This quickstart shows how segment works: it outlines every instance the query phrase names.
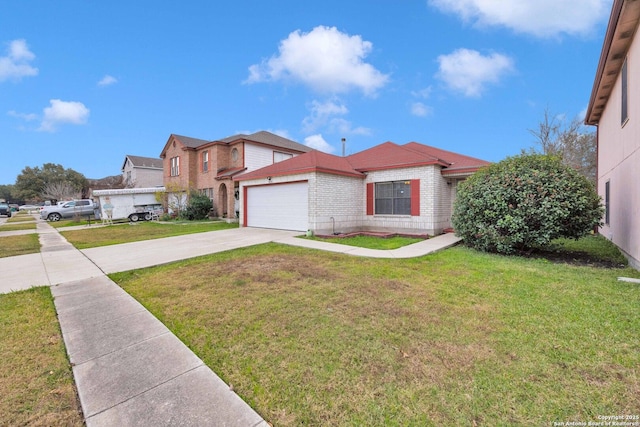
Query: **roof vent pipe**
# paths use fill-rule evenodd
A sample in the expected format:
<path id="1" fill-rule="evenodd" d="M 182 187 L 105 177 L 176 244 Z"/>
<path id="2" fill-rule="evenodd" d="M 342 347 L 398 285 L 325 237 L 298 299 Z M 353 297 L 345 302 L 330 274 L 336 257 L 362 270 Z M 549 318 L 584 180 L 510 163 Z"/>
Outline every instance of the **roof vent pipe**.
<path id="1" fill-rule="evenodd" d="M 344 158 L 345 154 L 346 140 L 347 139 L 343 137 L 342 139 L 341 137 L 342 147 L 342 155 Z"/>

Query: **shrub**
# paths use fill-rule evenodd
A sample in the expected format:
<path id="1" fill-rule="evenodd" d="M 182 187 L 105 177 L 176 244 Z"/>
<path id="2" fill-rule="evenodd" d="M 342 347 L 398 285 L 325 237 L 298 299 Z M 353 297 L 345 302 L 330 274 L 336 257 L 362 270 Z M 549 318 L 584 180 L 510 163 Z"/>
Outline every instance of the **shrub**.
<path id="1" fill-rule="evenodd" d="M 601 221 L 603 210 L 600 199 L 592 185 L 586 178 L 573 169 L 563 165 L 558 157 L 536 154 L 522 154 L 502 161 L 480 170 L 459 186 L 452 221 L 457 234 L 464 239 L 466 244 L 480 250 L 507 254 L 539 248 L 549 244 L 551 240 L 562 237 L 577 239 L 589 233 Z"/>
<path id="2" fill-rule="evenodd" d="M 188 220 L 199 220 L 207 218 L 208 213 L 212 207 L 212 203 L 210 199 L 205 195 L 198 192 L 194 192 L 190 194 L 188 203 L 182 214 L 183 217 Z"/>

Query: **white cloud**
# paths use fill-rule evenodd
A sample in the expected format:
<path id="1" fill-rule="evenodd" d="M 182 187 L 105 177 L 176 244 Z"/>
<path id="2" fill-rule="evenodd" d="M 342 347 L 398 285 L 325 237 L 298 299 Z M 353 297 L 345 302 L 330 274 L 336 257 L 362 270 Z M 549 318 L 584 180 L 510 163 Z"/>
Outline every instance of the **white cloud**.
<path id="1" fill-rule="evenodd" d="M 313 100 L 309 107 L 311 114 L 303 119 L 303 131 L 306 133 L 311 133 L 316 131 L 321 128 L 324 128 L 331 133 L 337 133 L 341 135 L 351 135 L 355 134 L 364 135 L 368 135 L 371 133 L 370 129 L 363 127 L 353 127 L 351 122 L 345 119 L 335 116 L 343 116 L 349 113 L 348 107 L 336 100 L 332 100 L 323 102 Z"/>
<path id="2" fill-rule="evenodd" d="M 52 99 L 50 102 L 51 106 L 43 109 L 44 116 L 39 130 L 49 132 L 53 132 L 57 129 L 58 125 L 67 123 L 72 124 L 85 124 L 88 119 L 90 111 L 82 102 L 62 101 L 58 99 Z"/>
<path id="3" fill-rule="evenodd" d="M 303 119 L 303 128 L 304 132 L 308 133 L 316 131 L 320 127 L 326 126 L 329 122 L 332 116 L 340 115 L 344 115 L 348 113 L 348 110 L 346 106 L 338 102 L 330 101 L 321 102 L 313 99 L 309 107 L 310 115 Z"/>
<path id="4" fill-rule="evenodd" d="M 414 97 L 418 98 L 427 99 L 430 97 L 432 91 L 432 87 L 430 85 L 429 87 L 416 91 L 412 91 L 411 93 Z"/>
<path id="5" fill-rule="evenodd" d="M 347 120 L 340 118 L 334 118 L 329 121 L 328 129 L 331 133 L 335 133 L 341 135 L 371 135 L 372 133 L 370 128 L 359 126 L 354 128 L 351 122 Z"/>
<path id="6" fill-rule="evenodd" d="M 28 64 L 35 59 L 35 56 L 29 49 L 24 39 L 10 41 L 7 56 L 0 57 L 0 82 L 11 79 L 14 80 L 19 80 L 23 77 L 30 76 L 34 76 L 38 74 L 38 69 Z"/>
<path id="7" fill-rule="evenodd" d="M 422 117 L 428 116 L 428 115 L 432 114 L 433 109 L 430 107 L 426 105 L 421 102 L 415 102 L 411 104 L 411 114 L 415 116 Z"/>
<path id="8" fill-rule="evenodd" d="M 449 88 L 457 92 L 460 92 L 469 97 L 477 97 L 481 95 L 487 84 L 493 84 L 498 83 L 503 76 L 514 70 L 513 60 L 507 56 L 495 53 L 485 56 L 476 51 L 462 48 L 464 49 L 459 49 L 448 55 L 442 55 L 438 57 L 439 66 L 439 70 L 436 77 L 443 81 Z"/>
<path id="9" fill-rule="evenodd" d="M 452 13 L 458 15 L 466 22 L 471 22 L 478 27 L 495 26 L 500 26 L 508 28 L 518 33 L 530 34 L 537 37 L 550 37 L 557 36 L 563 33 L 570 35 L 583 35 L 592 32 L 596 24 L 607 17 L 611 6 L 611 0 L 515 0 L 511 1 L 499 0 L 429 0 L 429 4 L 446 13 Z"/>
<path id="10" fill-rule="evenodd" d="M 114 77 L 110 75 L 106 75 L 97 83 L 99 87 L 100 86 L 106 86 L 114 84 L 118 82 L 118 80 Z"/>
<path id="11" fill-rule="evenodd" d="M 354 88 L 359 89 L 367 95 L 373 95 L 388 82 L 389 76 L 382 73 L 364 60 L 372 50 L 372 42 L 364 41 L 360 35 L 353 36 L 340 32 L 334 27 L 317 26 L 310 33 L 304 33 L 299 30 L 294 31 L 285 39 L 280 42 L 278 54 L 249 67 L 249 76 L 244 83 L 253 83 L 267 81 L 290 80 L 303 83 L 318 92 L 335 94 L 347 92 Z"/>
<path id="12" fill-rule="evenodd" d="M 586 119 L 587 109 L 588 111 L 588 106 L 586 106 L 579 112 L 577 117 L 582 121 L 583 121 Z"/>
<path id="13" fill-rule="evenodd" d="M 304 145 L 317 150 L 327 153 L 332 153 L 335 151 L 334 147 L 325 141 L 321 134 L 317 134 L 308 136 L 304 140 Z"/>
<path id="14" fill-rule="evenodd" d="M 13 110 L 7 112 L 8 115 L 17 118 L 22 119 L 26 121 L 32 121 L 37 119 L 38 117 L 37 115 L 32 113 L 29 114 L 25 113 L 19 113 Z"/>

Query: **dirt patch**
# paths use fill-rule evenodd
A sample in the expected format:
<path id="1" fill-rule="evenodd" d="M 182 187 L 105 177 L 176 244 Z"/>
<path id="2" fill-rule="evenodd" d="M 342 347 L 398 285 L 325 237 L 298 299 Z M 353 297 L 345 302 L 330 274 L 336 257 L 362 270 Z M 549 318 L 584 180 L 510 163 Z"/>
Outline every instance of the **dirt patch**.
<path id="1" fill-rule="evenodd" d="M 220 276 L 226 275 L 238 281 L 269 283 L 282 283 L 299 280 L 332 280 L 338 277 L 336 273 L 319 264 L 309 257 L 279 254 L 270 255 L 254 256 L 209 266 L 208 270 L 216 270 L 207 272 L 204 274 Z"/>
<path id="2" fill-rule="evenodd" d="M 601 268 L 607 268 L 611 269 L 618 268 L 624 268 L 628 265 L 624 263 L 599 259 L 587 253 L 583 252 L 546 251 L 542 250 L 537 250 L 530 253 L 520 253 L 519 255 L 527 258 L 538 259 L 545 259 L 554 263 Z"/>

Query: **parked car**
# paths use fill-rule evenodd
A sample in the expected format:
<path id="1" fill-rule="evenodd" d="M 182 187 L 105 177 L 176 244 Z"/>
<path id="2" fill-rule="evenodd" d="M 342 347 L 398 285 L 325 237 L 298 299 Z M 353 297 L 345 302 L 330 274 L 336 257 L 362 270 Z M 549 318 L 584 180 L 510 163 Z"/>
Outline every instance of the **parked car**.
<path id="1" fill-rule="evenodd" d="M 83 199 L 70 201 L 60 205 L 43 206 L 40 211 L 40 218 L 51 221 L 58 221 L 63 218 L 72 218 L 78 216 L 89 216 L 94 214 L 95 205 L 92 199 Z"/>
<path id="2" fill-rule="evenodd" d="M 12 216 L 11 209 L 7 203 L 0 203 L 0 216 L 2 215 L 6 216 L 10 218 Z"/>
<path id="3" fill-rule="evenodd" d="M 10 203 L 9 206 L 12 212 L 17 212 L 19 208 L 19 205 Z"/>
<path id="4" fill-rule="evenodd" d="M 40 209 L 40 206 L 34 205 L 22 205 L 17 209 L 20 211 L 35 211 Z"/>

